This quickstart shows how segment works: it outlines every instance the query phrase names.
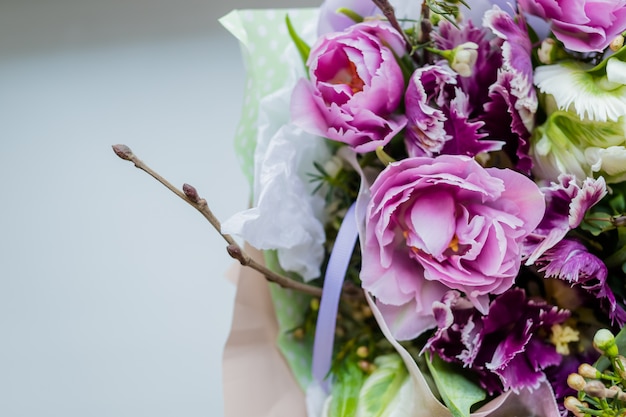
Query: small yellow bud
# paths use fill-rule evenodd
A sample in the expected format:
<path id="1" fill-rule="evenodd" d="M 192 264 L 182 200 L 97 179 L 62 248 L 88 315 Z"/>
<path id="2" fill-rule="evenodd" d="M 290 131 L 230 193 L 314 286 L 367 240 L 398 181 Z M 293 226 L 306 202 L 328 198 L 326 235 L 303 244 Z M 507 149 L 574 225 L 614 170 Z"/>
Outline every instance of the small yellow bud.
<path id="1" fill-rule="evenodd" d="M 316 311 L 318 311 L 320 306 L 320 299 L 318 298 L 312 298 L 310 302 L 310 306 L 311 310 Z"/>
<path id="2" fill-rule="evenodd" d="M 578 369 L 578 373 L 585 378 L 589 378 L 594 379 L 598 378 L 600 376 L 600 372 L 594 367 L 588 364 L 585 363 L 580 365 Z"/>
<path id="3" fill-rule="evenodd" d="M 304 337 L 304 330 L 301 328 L 296 328 L 292 333 L 293 337 L 297 340 L 302 340 Z"/>
<path id="4" fill-rule="evenodd" d="M 584 406 L 584 404 L 576 398 L 572 396 L 569 396 L 565 398 L 564 403 L 564 407 L 568 410 L 572 412 L 576 417 L 583 417 L 584 413 L 579 408 Z"/>
<path id="5" fill-rule="evenodd" d="M 369 350 L 367 346 L 359 346 L 356 351 L 356 355 L 361 358 L 365 358 L 369 356 Z"/>
<path id="6" fill-rule="evenodd" d="M 572 373 L 568 376 L 567 381 L 567 385 L 571 388 L 577 391 L 581 391 L 585 388 L 586 382 L 583 376 L 579 374 L 575 373 Z"/>
<path id="7" fill-rule="evenodd" d="M 622 48 L 624 44 L 624 40 L 625 40 L 623 35 L 619 35 L 610 43 L 609 47 L 611 50 L 615 52 Z"/>

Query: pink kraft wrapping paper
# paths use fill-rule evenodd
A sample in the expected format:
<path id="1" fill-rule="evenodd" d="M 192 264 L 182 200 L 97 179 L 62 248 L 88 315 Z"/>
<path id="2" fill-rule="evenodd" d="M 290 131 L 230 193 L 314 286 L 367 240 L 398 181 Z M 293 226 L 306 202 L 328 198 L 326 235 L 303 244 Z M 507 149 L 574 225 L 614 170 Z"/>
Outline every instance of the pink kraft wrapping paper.
<path id="1" fill-rule="evenodd" d="M 306 416 L 304 394 L 298 385 L 276 344 L 278 336 L 278 324 L 267 281 L 261 274 L 249 268 L 237 267 L 237 289 L 233 316 L 230 333 L 223 353 L 223 380 L 225 417 L 257 417 Z M 247 247 L 248 253 L 260 262 L 262 258 L 260 253 Z"/>

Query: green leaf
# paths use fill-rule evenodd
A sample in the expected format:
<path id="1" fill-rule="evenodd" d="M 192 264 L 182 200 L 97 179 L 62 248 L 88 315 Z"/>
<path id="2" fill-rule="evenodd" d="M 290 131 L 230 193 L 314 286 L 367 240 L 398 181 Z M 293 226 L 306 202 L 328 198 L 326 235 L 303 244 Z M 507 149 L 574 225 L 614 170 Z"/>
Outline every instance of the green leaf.
<path id="1" fill-rule="evenodd" d="M 340 8 L 336 10 L 336 13 L 345 15 L 356 23 L 360 23 L 364 21 L 364 18 L 360 15 L 354 11 L 350 9 L 344 7 L 340 7 Z"/>
<path id="2" fill-rule="evenodd" d="M 406 410 L 407 416 L 409 405 L 412 403 L 410 398 L 404 398 L 403 393 L 410 397 L 411 393 L 406 389 L 406 385 L 409 384 L 408 388 L 412 387 L 410 378 L 403 361 L 399 355 L 394 353 L 377 357 L 374 362 L 376 369 L 365 381 L 361 390 L 358 403 L 357 414 L 358 417 L 382 417 L 394 415 L 405 415 L 399 410 Z"/>
<path id="3" fill-rule="evenodd" d="M 480 401 L 484 400 L 487 397 L 485 391 L 477 385 L 463 376 L 462 368 L 445 362 L 437 356 L 430 357 L 430 355 L 426 354 L 426 361 L 442 399 L 454 417 L 469 417 L 471 406 Z"/>
<path id="4" fill-rule="evenodd" d="M 604 212 L 596 211 L 594 212 L 588 212 L 585 216 L 584 221 L 580 224 L 581 229 L 589 232 L 595 236 L 599 236 L 603 232 L 614 229 L 614 226 L 612 222 L 612 216 Z"/>
<path id="5" fill-rule="evenodd" d="M 626 209 L 626 200 L 623 194 L 621 193 L 616 193 L 614 197 L 609 200 L 609 206 L 613 209 L 615 213 L 623 213 Z"/>
<path id="6" fill-rule="evenodd" d="M 614 53 L 608 56 L 596 66 L 586 71 L 590 74 L 595 77 L 606 76 L 606 67 L 609 59 L 616 58 L 623 61 L 626 60 L 626 45 Z"/>
<path id="7" fill-rule="evenodd" d="M 311 49 L 309 45 L 298 35 L 293 26 L 290 19 L 288 13 L 285 17 L 285 21 L 287 26 L 288 32 L 298 51 L 301 57 L 306 69 L 306 63 Z"/>
<path id="8" fill-rule="evenodd" d="M 331 395 L 330 409 L 328 415 L 335 417 L 355 417 L 357 409 L 359 394 L 364 381 L 364 375 L 362 370 L 352 361 L 345 361 L 343 366 L 338 369 L 336 375 L 336 380 L 333 385 Z"/>

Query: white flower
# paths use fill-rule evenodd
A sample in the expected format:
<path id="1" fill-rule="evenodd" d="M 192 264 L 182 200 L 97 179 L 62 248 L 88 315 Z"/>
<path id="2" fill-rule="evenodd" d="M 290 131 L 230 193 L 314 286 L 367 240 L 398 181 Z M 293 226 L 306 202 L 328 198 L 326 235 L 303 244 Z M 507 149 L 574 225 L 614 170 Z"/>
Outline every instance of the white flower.
<path id="1" fill-rule="evenodd" d="M 531 138 L 531 155 L 534 162 L 533 173 L 539 178 L 546 180 L 556 181 L 560 174 L 570 174 L 581 180 L 590 177 L 604 176 L 607 183 L 614 183 L 626 180 L 626 115 L 616 121 L 605 121 L 581 120 L 574 112 L 558 111 L 553 111 L 544 124 L 538 127 Z"/>
<path id="2" fill-rule="evenodd" d="M 620 182 L 626 180 L 626 146 L 611 146 L 607 148 L 590 147 L 585 150 L 585 156 L 589 165 L 594 173 L 597 172 L 603 173 L 612 183 Z"/>
<path id="3" fill-rule="evenodd" d="M 626 113 L 626 64 L 616 58 L 609 58 L 606 67 L 606 73 L 592 73 L 589 65 L 577 62 L 569 62 L 552 65 L 539 66 L 534 72 L 534 83 L 542 93 L 552 96 L 559 110 L 568 110 L 573 111 L 582 119 L 588 119 L 598 121 L 616 121 Z"/>

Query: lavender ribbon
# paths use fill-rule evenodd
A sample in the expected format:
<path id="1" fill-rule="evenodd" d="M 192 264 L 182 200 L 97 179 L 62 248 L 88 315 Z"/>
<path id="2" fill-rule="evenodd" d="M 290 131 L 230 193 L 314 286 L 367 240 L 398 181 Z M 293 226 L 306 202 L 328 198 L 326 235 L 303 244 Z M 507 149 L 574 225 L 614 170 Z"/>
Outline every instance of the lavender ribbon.
<path id="1" fill-rule="evenodd" d="M 329 260 L 326 271 L 316 326 L 316 331 L 314 340 L 312 362 L 312 373 L 316 382 L 328 393 L 330 389 L 330 382 L 327 377 L 331 367 L 338 306 L 344 280 L 349 263 L 358 235 L 357 223 L 355 213 L 355 204 L 352 204 L 348 210 L 339 229 Z"/>

